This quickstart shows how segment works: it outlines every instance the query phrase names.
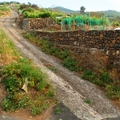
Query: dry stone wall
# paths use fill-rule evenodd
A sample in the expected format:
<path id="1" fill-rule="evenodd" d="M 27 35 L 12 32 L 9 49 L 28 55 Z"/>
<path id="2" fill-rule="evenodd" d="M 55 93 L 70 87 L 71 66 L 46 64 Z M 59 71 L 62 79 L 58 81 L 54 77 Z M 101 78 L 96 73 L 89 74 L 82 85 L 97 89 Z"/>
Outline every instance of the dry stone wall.
<path id="1" fill-rule="evenodd" d="M 120 31 L 111 31 L 113 30 L 107 31 L 94 31 L 96 30 L 89 31 L 85 31 L 80 30 L 76 31 L 72 31 L 56 32 L 50 32 L 36 31 L 37 36 L 40 38 L 44 38 L 50 41 L 54 44 L 62 49 L 67 49 L 73 52 L 77 55 L 78 55 L 77 57 L 79 60 L 83 68 L 88 69 L 99 72 L 99 71 L 108 70 L 112 68 L 114 68 L 117 74 L 116 75 L 118 76 L 114 76 L 116 80 L 116 77 L 120 80 L 120 40 Z"/>
<path id="2" fill-rule="evenodd" d="M 119 50 L 120 50 L 120 32 L 119 30 L 115 31 L 94 31 L 96 30 L 89 31 L 85 31 L 79 30 L 77 31 L 73 31 L 57 32 L 50 32 L 36 31 L 37 36 L 40 38 L 44 38 L 51 41 L 55 44 L 60 45 L 67 45 L 76 47 L 80 47 L 83 46 L 89 48 L 94 48 L 108 50 L 112 49 L 116 51 Z"/>
<path id="3" fill-rule="evenodd" d="M 54 20 L 50 18 L 28 18 L 21 20 L 23 21 L 22 28 L 27 31 L 31 30 L 42 29 L 50 26 L 54 24 Z"/>

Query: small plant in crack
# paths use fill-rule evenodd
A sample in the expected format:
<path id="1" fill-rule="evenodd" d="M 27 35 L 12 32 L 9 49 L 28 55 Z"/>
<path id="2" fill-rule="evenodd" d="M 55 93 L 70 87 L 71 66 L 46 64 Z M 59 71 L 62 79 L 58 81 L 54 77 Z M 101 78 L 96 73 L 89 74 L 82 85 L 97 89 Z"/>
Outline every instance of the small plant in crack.
<path id="1" fill-rule="evenodd" d="M 63 113 L 64 111 L 57 107 L 56 109 L 55 107 L 55 113 L 56 115 L 60 115 L 62 111 Z"/>
<path id="2" fill-rule="evenodd" d="M 92 103 L 90 99 L 88 99 L 84 100 L 85 103 L 90 104 Z"/>

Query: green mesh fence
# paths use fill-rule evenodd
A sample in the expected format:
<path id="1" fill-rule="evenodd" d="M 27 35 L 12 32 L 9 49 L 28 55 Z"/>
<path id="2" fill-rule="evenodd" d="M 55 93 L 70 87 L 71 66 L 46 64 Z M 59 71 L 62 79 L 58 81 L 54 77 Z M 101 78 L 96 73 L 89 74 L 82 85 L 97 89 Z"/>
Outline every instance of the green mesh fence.
<path id="1" fill-rule="evenodd" d="M 90 29 L 93 30 L 102 30 L 106 27 L 103 26 L 107 26 L 109 23 L 109 22 L 108 18 L 104 17 L 99 18 L 93 17 L 91 17 L 87 15 L 82 15 L 78 16 L 65 18 L 62 19 L 62 29 L 65 30 L 66 30 L 66 26 L 68 26 L 68 29 L 71 30 L 72 30 L 72 27 L 73 25 L 77 27 L 78 28 L 84 29 L 85 25 L 89 25 Z"/>
<path id="2" fill-rule="evenodd" d="M 68 27 L 71 31 L 72 29 L 72 27 L 71 26 L 73 22 L 73 18 L 69 17 L 70 18 L 64 18 L 62 21 L 62 29 L 65 30 L 66 29 L 66 25 L 68 25 Z"/>

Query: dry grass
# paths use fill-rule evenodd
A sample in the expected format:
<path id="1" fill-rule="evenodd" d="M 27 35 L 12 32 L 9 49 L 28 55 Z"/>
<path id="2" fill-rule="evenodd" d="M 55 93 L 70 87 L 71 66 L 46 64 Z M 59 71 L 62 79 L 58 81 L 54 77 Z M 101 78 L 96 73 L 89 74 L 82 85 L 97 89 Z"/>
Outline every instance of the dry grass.
<path id="1" fill-rule="evenodd" d="M 0 63 L 4 64 L 8 64 L 16 60 L 16 58 L 17 60 L 19 55 L 18 51 L 15 51 L 14 47 L 15 49 L 14 45 L 10 40 L 10 39 L 1 28 L 0 30 Z"/>

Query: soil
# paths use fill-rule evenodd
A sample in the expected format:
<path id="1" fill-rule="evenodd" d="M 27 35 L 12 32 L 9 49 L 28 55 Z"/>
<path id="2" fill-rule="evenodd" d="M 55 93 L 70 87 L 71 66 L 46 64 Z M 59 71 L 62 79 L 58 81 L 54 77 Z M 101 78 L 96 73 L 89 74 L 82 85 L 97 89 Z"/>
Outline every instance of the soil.
<path id="1" fill-rule="evenodd" d="M 45 72 L 48 77 L 50 82 L 53 84 L 56 91 L 56 97 L 60 102 L 60 104 L 52 109 L 54 105 L 51 105 L 49 109 L 43 112 L 40 116 L 32 117 L 31 116 L 29 112 L 30 111 L 24 110 L 17 111 L 14 113 L 6 113 L 2 111 L 1 110 L 2 115 L 10 115 L 18 118 L 21 120 L 81 120 L 100 120 L 108 118 L 114 118 L 120 115 L 120 112 L 116 106 L 114 106 L 110 100 L 106 98 L 105 94 L 97 87 L 93 84 L 85 80 L 82 80 L 78 74 L 74 73 L 63 67 L 61 65 L 57 59 L 51 56 L 45 54 L 38 48 L 25 39 L 20 35 L 21 30 L 18 29 L 13 21 L 10 21 L 17 17 L 15 12 L 13 12 L 13 16 L 3 19 L 0 23 L 1 27 L 5 30 L 6 34 L 9 36 L 16 46 L 26 58 L 31 59 L 32 59 L 39 68 L 44 72 Z M 55 73 L 43 65 L 46 64 L 50 64 L 56 68 L 57 68 L 57 73 Z M 60 113 L 59 115 L 56 115 L 56 112 L 55 112 L 58 107 L 60 108 L 58 109 Z M 89 100 L 90 100 L 92 104 L 89 104 L 84 101 Z M 11 119 L 7 119 L 5 120 L 9 120 Z M 17 120 L 19 119 L 14 119 Z"/>

